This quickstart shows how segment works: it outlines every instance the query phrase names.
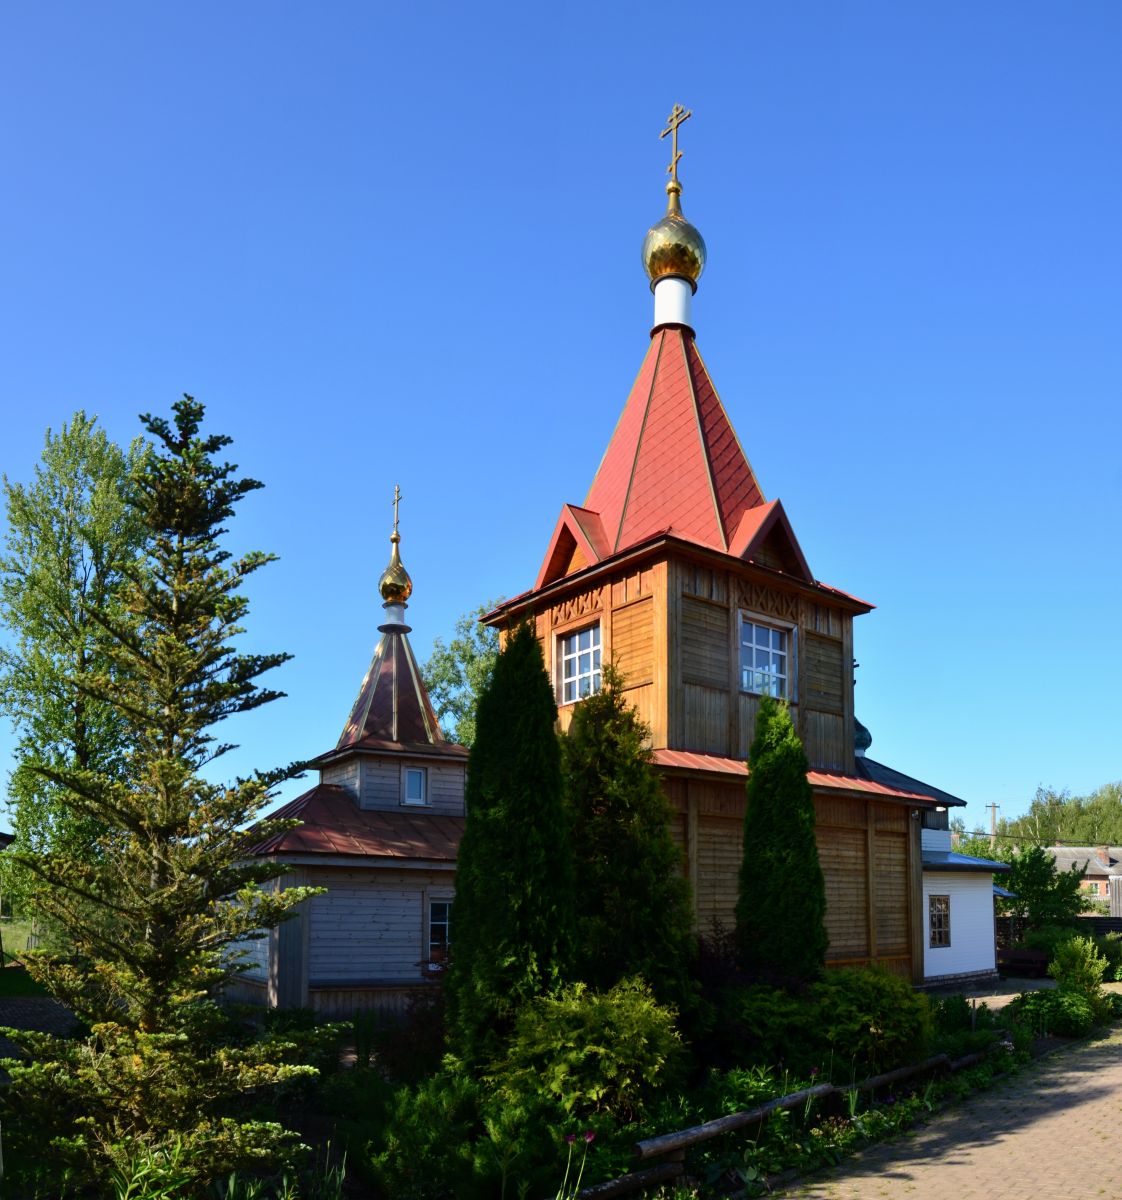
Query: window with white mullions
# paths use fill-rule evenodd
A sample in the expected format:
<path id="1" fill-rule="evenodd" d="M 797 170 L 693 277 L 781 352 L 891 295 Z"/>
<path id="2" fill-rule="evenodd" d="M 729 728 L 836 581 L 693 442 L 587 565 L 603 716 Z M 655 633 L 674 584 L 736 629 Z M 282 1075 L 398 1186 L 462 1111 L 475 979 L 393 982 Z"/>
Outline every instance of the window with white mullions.
<path id="1" fill-rule="evenodd" d="M 600 690 L 601 682 L 601 649 L 600 628 L 598 624 L 571 634 L 562 636 L 560 640 L 562 676 L 562 703 L 573 703 Z"/>
<path id="2" fill-rule="evenodd" d="M 786 699 L 791 699 L 790 678 L 790 634 L 788 630 L 761 623 L 743 616 L 741 622 L 741 687 L 744 691 Z"/>
<path id="3" fill-rule="evenodd" d="M 451 901 L 443 900 L 431 900 L 429 907 L 429 942 L 428 949 L 430 962 L 442 962 L 446 959 L 450 941 L 450 921 Z"/>
<path id="4" fill-rule="evenodd" d="M 950 916 L 950 895 L 930 895 L 929 900 L 929 929 L 930 933 L 929 944 L 931 948 L 941 948 L 950 947 L 951 943 Z"/>

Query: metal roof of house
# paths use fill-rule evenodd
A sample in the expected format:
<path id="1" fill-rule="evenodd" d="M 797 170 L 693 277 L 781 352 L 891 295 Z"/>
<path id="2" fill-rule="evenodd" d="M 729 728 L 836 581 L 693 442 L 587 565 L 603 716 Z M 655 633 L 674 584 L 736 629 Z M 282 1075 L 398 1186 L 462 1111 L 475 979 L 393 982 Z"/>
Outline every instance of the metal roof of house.
<path id="1" fill-rule="evenodd" d="M 952 851 L 923 850 L 921 856 L 923 871 L 938 871 L 975 872 L 991 874 L 1008 872 L 1012 869 L 1008 863 L 965 855 Z"/>
<path id="2" fill-rule="evenodd" d="M 341 786 L 320 784 L 268 815 L 268 819 L 299 818 L 303 824 L 258 842 L 250 850 L 251 854 L 282 856 L 308 854 L 455 862 L 464 827 L 464 817 L 411 810 L 365 810 L 359 808 L 353 796 Z"/>
<path id="3" fill-rule="evenodd" d="M 835 772 L 811 770 L 807 772 L 808 782 L 817 789 L 858 793 L 921 804 L 930 807 L 936 803 L 931 796 L 890 787 L 870 780 Z M 667 749 L 657 749 L 652 752 L 652 760 L 656 765 L 666 768 L 735 776 L 746 779 L 749 773 L 747 761 L 714 755 Z"/>
<path id="4" fill-rule="evenodd" d="M 876 761 L 866 756 L 858 756 L 855 761 L 857 774 L 861 777 L 902 791 L 915 792 L 932 797 L 943 807 L 962 807 L 966 805 L 966 801 Z"/>

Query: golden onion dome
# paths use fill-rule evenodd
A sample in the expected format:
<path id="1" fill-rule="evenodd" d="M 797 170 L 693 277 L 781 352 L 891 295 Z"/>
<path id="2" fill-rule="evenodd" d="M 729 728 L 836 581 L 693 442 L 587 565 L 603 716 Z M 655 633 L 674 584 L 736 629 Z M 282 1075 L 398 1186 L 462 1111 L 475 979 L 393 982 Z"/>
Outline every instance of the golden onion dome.
<path id="1" fill-rule="evenodd" d="M 653 288 L 659 279 L 669 277 L 685 278 L 694 290 L 706 263 L 706 247 L 700 232 L 683 217 L 680 204 L 681 185 L 675 178 L 667 184 L 668 206 L 666 215 L 648 230 L 643 243 L 642 254 L 643 264 Z"/>
<path id="2" fill-rule="evenodd" d="M 401 561 L 398 546 L 401 538 L 395 529 L 391 536 L 392 549 L 390 561 L 379 581 L 379 591 L 386 604 L 405 604 L 411 595 L 413 586 L 411 578 Z"/>

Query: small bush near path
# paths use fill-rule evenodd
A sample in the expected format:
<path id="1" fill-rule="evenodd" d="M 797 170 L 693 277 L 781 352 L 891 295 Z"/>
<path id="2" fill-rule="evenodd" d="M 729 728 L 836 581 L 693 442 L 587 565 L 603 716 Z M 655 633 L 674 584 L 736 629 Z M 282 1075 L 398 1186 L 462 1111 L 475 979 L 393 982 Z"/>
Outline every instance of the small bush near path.
<path id="1" fill-rule="evenodd" d="M 10 965 L 0 969 L 0 999 L 11 998 L 21 998 L 44 997 L 49 994 L 42 985 L 31 978 L 25 969 L 17 965 Z"/>

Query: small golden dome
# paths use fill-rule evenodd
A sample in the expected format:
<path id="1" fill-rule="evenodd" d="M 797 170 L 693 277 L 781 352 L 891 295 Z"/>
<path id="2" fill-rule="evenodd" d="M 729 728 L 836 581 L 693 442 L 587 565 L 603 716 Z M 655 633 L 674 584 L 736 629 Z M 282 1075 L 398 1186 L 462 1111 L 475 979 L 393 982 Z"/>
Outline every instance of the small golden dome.
<path id="1" fill-rule="evenodd" d="M 405 604 L 411 595 L 413 586 L 412 581 L 400 558 L 398 546 L 401 538 L 395 529 L 391 536 L 392 550 L 391 559 L 379 582 L 379 591 L 386 604 Z"/>
<path id="2" fill-rule="evenodd" d="M 700 232 L 683 217 L 680 205 L 681 186 L 675 178 L 667 184 L 668 200 L 667 214 L 647 232 L 642 249 L 643 265 L 651 281 L 652 290 L 659 279 L 667 277 L 678 277 L 686 279 L 694 290 L 706 263 L 706 247 Z"/>

